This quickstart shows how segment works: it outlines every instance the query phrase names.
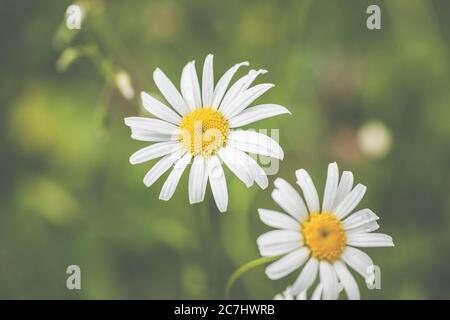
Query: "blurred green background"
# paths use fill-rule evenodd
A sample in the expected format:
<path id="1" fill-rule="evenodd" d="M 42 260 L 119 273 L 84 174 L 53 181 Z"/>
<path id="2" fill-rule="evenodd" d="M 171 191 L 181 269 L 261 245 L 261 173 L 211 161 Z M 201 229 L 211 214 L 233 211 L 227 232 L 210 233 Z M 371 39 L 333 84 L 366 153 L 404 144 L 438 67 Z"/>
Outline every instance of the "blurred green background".
<path id="1" fill-rule="evenodd" d="M 148 189 L 141 182 L 151 163 L 131 167 L 127 158 L 145 143 L 132 141 L 122 118 L 143 112 L 137 96 L 127 101 L 117 88 L 116 75 L 127 71 L 136 94 L 143 90 L 158 95 L 151 72 L 159 66 L 177 83 L 184 63 L 195 58 L 199 70 L 207 53 L 214 53 L 216 79 L 232 64 L 249 59 L 252 67 L 270 70 L 259 81 L 276 83 L 276 87 L 258 101 L 278 103 L 290 108 L 294 116 L 281 116 L 257 123 L 256 128 L 279 128 L 285 158 L 277 175 L 295 183 L 294 170 L 305 167 L 312 175 L 321 195 L 328 162 L 337 161 L 341 169 L 352 170 L 357 181 L 369 186 L 360 208 L 369 207 L 381 217 L 381 231 L 393 236 L 396 247 L 366 250 L 381 268 L 382 290 L 361 289 L 363 299 L 450 299 L 450 146 L 449 2 L 417 0 L 375 1 L 298 1 L 146 1 L 78 1 L 86 16 L 79 31 L 66 29 L 63 15 L 70 1 L 52 0 L 30 1 L 0 1 L 0 298 L 126 299 L 185 298 L 222 299 L 226 280 L 237 267 L 259 256 L 255 238 L 268 229 L 257 218 L 257 207 L 277 208 L 269 196 L 272 188 L 262 191 L 255 186 L 248 189 L 228 172 L 229 212 L 219 215 L 208 189 L 206 203 L 188 205 L 186 172 L 170 203 L 157 200 L 164 178 Z M 298 273 L 279 281 L 270 281 L 259 266 L 239 279 L 232 291 L 232 298 L 270 299 L 294 280 Z M 66 290 L 66 267 L 72 264 L 81 266 L 82 290 Z M 381 5 L 382 30 L 366 29 L 367 5 Z M 361 278 L 357 277 L 361 288 L 365 287 Z"/>

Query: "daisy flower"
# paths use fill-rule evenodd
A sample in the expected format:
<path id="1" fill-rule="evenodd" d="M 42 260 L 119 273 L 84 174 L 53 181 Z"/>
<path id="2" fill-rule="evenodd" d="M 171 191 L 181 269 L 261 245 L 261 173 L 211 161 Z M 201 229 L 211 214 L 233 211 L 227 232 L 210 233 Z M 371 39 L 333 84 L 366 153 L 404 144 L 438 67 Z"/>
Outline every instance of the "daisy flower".
<path id="1" fill-rule="evenodd" d="M 337 163 L 331 163 L 328 167 L 328 172 L 321 209 L 318 194 L 312 180 L 307 172 L 302 169 L 296 171 L 297 182 L 302 190 L 306 204 L 300 194 L 285 180 L 278 178 L 274 181 L 275 188 L 271 195 L 273 199 L 287 214 L 265 209 L 259 209 L 259 216 L 263 223 L 278 230 L 270 231 L 260 236 L 257 240 L 258 247 L 262 256 L 272 257 L 283 256 L 268 266 L 265 271 L 269 279 L 279 279 L 302 267 L 300 274 L 292 286 L 290 291 L 294 296 L 307 290 L 315 281 L 318 274 L 323 288 L 322 299 L 338 299 L 340 282 L 349 299 L 359 299 L 360 295 L 358 286 L 347 265 L 364 277 L 367 282 L 371 274 L 370 270 L 374 267 L 370 256 L 355 247 L 387 247 L 394 246 L 391 236 L 379 233 L 371 233 L 379 228 L 377 215 L 369 209 L 364 209 L 351 213 L 361 200 L 366 190 L 365 185 L 359 184 L 353 188 L 353 176 L 351 172 L 345 170 L 340 179 Z"/>
<path id="2" fill-rule="evenodd" d="M 158 67 L 152 75 L 156 85 L 168 103 L 166 104 L 144 92 L 140 93 L 144 108 L 157 118 L 131 117 L 125 118 L 125 124 L 131 128 L 131 137 L 136 140 L 154 143 L 134 153 L 130 158 L 131 164 L 138 164 L 158 158 L 162 158 L 148 171 L 144 178 L 144 183 L 148 188 L 167 171 L 172 168 L 162 188 L 159 199 L 167 201 L 171 198 L 185 169 L 192 161 L 188 185 L 189 200 L 191 204 L 202 202 L 205 196 L 206 187 L 209 182 L 218 209 L 222 212 L 227 211 L 228 199 L 227 186 L 222 161 L 248 188 L 255 182 L 263 189 L 268 186 L 268 180 L 264 171 L 248 153 L 252 153 L 280 159 L 284 156 L 283 151 L 277 142 L 268 136 L 254 131 L 236 130 L 236 128 L 267 118 L 289 112 L 285 107 L 274 104 L 263 104 L 249 107 L 255 100 L 275 85 L 267 83 L 251 86 L 257 76 L 267 72 L 263 70 L 252 70 L 229 87 L 232 78 L 241 66 L 249 66 L 247 61 L 232 66 L 214 85 L 213 54 L 206 57 L 203 67 L 201 87 L 198 79 L 194 61 L 188 63 L 182 71 L 180 84 L 181 94 L 165 74 Z"/>

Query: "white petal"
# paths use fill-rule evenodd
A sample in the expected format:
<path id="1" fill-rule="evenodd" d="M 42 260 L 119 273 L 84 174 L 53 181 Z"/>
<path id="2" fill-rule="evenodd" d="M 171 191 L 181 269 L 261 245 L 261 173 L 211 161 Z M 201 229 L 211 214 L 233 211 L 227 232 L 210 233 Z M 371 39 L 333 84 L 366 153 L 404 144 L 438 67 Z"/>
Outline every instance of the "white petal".
<path id="1" fill-rule="evenodd" d="M 178 135 L 170 135 L 157 133 L 150 131 L 142 129 L 135 128 L 131 128 L 131 138 L 138 141 L 154 142 L 171 141 L 178 140 Z"/>
<path id="2" fill-rule="evenodd" d="M 192 158 L 191 154 L 187 153 L 175 163 L 174 167 L 169 175 L 162 188 L 159 198 L 161 200 L 168 201 L 173 195 L 176 189 L 180 179 L 187 166 Z"/>
<path id="3" fill-rule="evenodd" d="M 368 223 L 367 223 L 357 227 L 347 230 L 346 229 L 347 235 L 358 233 L 367 233 L 372 232 L 380 228 L 379 224 L 375 221 L 373 221 Z"/>
<path id="4" fill-rule="evenodd" d="M 343 222 L 345 231 L 349 234 L 356 233 L 363 233 L 372 232 L 376 230 L 380 227 L 376 221 L 380 218 L 370 209 L 363 209 L 354 213 L 347 218 Z"/>
<path id="5" fill-rule="evenodd" d="M 276 300 L 295 300 L 293 295 L 291 294 L 290 289 L 288 286 L 282 293 L 277 295 L 276 298 Z"/>
<path id="6" fill-rule="evenodd" d="M 339 293 L 339 287 L 337 279 L 336 274 L 333 267 L 328 261 L 322 260 L 319 267 L 320 279 L 321 284 L 322 282 L 323 288 L 323 300 L 337 300 Z"/>
<path id="7" fill-rule="evenodd" d="M 246 90 L 256 78 L 259 74 L 263 74 L 268 71 L 261 69 L 257 71 L 255 70 L 250 70 L 248 74 L 237 81 L 233 84 L 226 94 L 221 103 L 219 108 L 222 112 L 227 109 L 230 104 L 236 99 L 240 96 L 240 94 Z"/>
<path id="8" fill-rule="evenodd" d="M 265 209 L 258 209 L 260 220 L 270 227 L 281 229 L 285 229 L 294 230 L 298 232 L 300 226 L 298 222 L 287 215 L 276 211 Z"/>
<path id="9" fill-rule="evenodd" d="M 368 209 L 362 209 L 352 214 L 343 221 L 344 229 L 347 230 L 359 227 L 368 223 L 373 222 L 379 219 L 379 218 L 372 210 Z"/>
<path id="10" fill-rule="evenodd" d="M 360 298 L 360 294 L 358 286 L 354 278 L 348 270 L 344 263 L 340 262 L 341 261 L 336 261 L 334 264 L 334 268 L 337 276 L 345 291 L 349 300 L 359 300 Z"/>
<path id="11" fill-rule="evenodd" d="M 214 95 L 212 105 L 212 107 L 216 109 L 218 108 L 232 78 L 237 71 L 241 66 L 247 66 L 250 64 L 247 62 L 244 62 L 237 64 L 232 67 L 226 72 L 223 75 L 219 80 L 214 90 Z"/>
<path id="12" fill-rule="evenodd" d="M 303 169 L 296 170 L 297 183 L 301 188 L 307 204 L 310 213 L 320 213 L 320 204 L 318 194 L 313 182 L 307 171 Z"/>
<path id="13" fill-rule="evenodd" d="M 337 191 L 339 179 L 339 174 L 338 167 L 336 163 L 329 163 L 328 170 L 326 182 L 323 199 L 322 212 L 330 213 L 336 198 Z"/>
<path id="14" fill-rule="evenodd" d="M 279 279 L 289 274 L 301 266 L 307 260 L 310 253 L 308 248 L 304 247 L 296 250 L 287 255 L 272 263 L 266 268 L 265 272 L 268 277 L 272 280 Z"/>
<path id="15" fill-rule="evenodd" d="M 141 97 L 144 108 L 150 113 L 159 118 L 165 121 L 175 124 L 180 124 L 182 118 L 175 112 L 161 102 L 145 92 L 141 92 Z"/>
<path id="16" fill-rule="evenodd" d="M 391 236 L 385 234 L 377 233 L 356 233 L 354 234 L 352 233 L 347 235 L 347 244 L 358 247 L 389 247 L 394 246 Z"/>
<path id="17" fill-rule="evenodd" d="M 190 172 L 189 177 L 189 200 L 191 204 L 198 203 L 203 201 L 206 189 L 208 178 L 206 163 L 202 156 L 195 156 L 193 162 Z"/>
<path id="18" fill-rule="evenodd" d="M 284 300 L 288 300 L 286 299 L 285 298 L 283 294 L 277 294 L 276 296 L 275 294 L 274 300 Z"/>
<path id="19" fill-rule="evenodd" d="M 217 206 L 220 212 L 226 212 L 228 203 L 228 194 L 226 180 L 224 172 L 222 166 L 218 157 L 216 156 L 211 156 L 207 161 L 208 172 L 209 180 L 212 192 Z"/>
<path id="20" fill-rule="evenodd" d="M 308 217 L 308 213 L 305 205 L 303 200 L 299 194 L 286 180 L 279 178 L 274 181 L 274 184 L 277 189 L 272 193 L 272 197 L 277 204 L 298 221 L 302 222 Z"/>
<path id="21" fill-rule="evenodd" d="M 311 297 L 311 300 L 320 300 L 322 295 L 323 287 L 323 286 L 320 282 L 314 291 Z"/>
<path id="22" fill-rule="evenodd" d="M 160 159 L 147 173 L 144 178 L 144 184 L 148 187 L 150 187 L 154 182 L 158 180 L 161 175 L 165 173 L 173 164 L 176 161 L 182 156 L 184 152 L 183 150 L 179 150 L 179 151 L 167 155 Z"/>
<path id="23" fill-rule="evenodd" d="M 133 129 L 139 129 L 161 134 L 164 134 L 172 136 L 181 133 L 178 127 L 172 124 L 162 120 L 140 117 L 128 117 L 123 120 L 125 120 L 125 124 Z"/>
<path id="24" fill-rule="evenodd" d="M 259 75 L 266 74 L 268 71 L 264 69 L 260 69 L 256 70 L 251 70 L 249 71 L 247 80 L 242 89 L 240 92 L 241 94 L 245 90 L 250 87 L 250 86 Z"/>
<path id="25" fill-rule="evenodd" d="M 352 172 L 348 171 L 344 171 L 342 174 L 338 187 L 337 192 L 336 198 L 331 211 L 334 212 L 337 207 L 342 201 L 350 192 L 353 186 L 353 176 Z"/>
<path id="26" fill-rule="evenodd" d="M 265 172 L 252 157 L 247 154 L 246 153 L 236 149 L 236 151 L 235 149 L 236 155 L 240 155 L 238 157 L 242 159 L 242 163 L 245 163 L 248 169 L 252 179 L 257 183 L 260 188 L 265 189 L 268 187 L 268 180 L 267 176 Z"/>
<path id="27" fill-rule="evenodd" d="M 358 184 L 343 200 L 337 207 L 335 211 L 335 215 L 340 219 L 342 219 L 348 215 L 359 203 L 363 197 L 366 191 L 366 187 L 362 184 Z"/>
<path id="28" fill-rule="evenodd" d="M 287 289 L 280 294 L 277 294 L 274 299 L 275 300 L 295 300 L 293 295 L 289 292 L 289 286 Z"/>
<path id="29" fill-rule="evenodd" d="M 210 107 L 212 104 L 214 89 L 214 85 L 213 62 L 213 55 L 211 54 L 207 54 L 209 55 L 205 58 L 204 67 L 203 65 L 202 86 L 202 97 L 203 105 L 206 107 Z"/>
<path id="30" fill-rule="evenodd" d="M 247 164 L 245 164 L 243 159 L 237 154 L 236 149 L 227 146 L 227 147 L 220 149 L 218 153 L 220 157 L 231 171 L 248 187 L 253 186 L 253 180 L 251 176 L 250 171 L 248 168 Z"/>
<path id="31" fill-rule="evenodd" d="M 307 300 L 307 293 L 308 292 L 305 291 L 301 292 L 301 293 L 297 295 L 297 300 Z"/>
<path id="32" fill-rule="evenodd" d="M 306 263 L 301 272 L 299 276 L 293 285 L 291 289 L 292 293 L 295 294 L 308 290 L 315 280 L 318 272 L 319 265 L 319 261 L 315 258 L 311 257 L 307 263 Z"/>
<path id="33" fill-rule="evenodd" d="M 229 145 L 234 147 L 242 151 L 257 154 L 263 155 L 283 160 L 284 154 L 282 149 L 278 143 L 273 139 L 263 134 L 253 131 L 236 130 L 238 131 L 232 131 L 229 135 Z"/>
<path id="34" fill-rule="evenodd" d="M 367 254 L 360 250 L 352 247 L 346 247 L 341 256 L 342 260 L 346 263 L 357 272 L 365 279 L 366 279 L 371 275 L 370 271 L 374 264 L 371 258 Z"/>
<path id="35" fill-rule="evenodd" d="M 136 152 L 132 155 L 131 155 L 129 160 L 131 164 L 137 164 L 152 160 L 166 155 L 177 151 L 183 147 L 178 141 L 168 141 L 166 142 L 162 142 L 153 144 L 147 147 L 141 149 Z"/>
<path id="36" fill-rule="evenodd" d="M 230 119 L 240 113 L 258 98 L 265 93 L 274 86 L 273 84 L 266 83 L 262 84 L 258 84 L 253 87 L 248 89 L 241 94 L 226 107 L 222 111 L 225 117 Z"/>
<path id="37" fill-rule="evenodd" d="M 278 256 L 292 251 L 300 247 L 303 243 L 302 237 L 300 232 L 296 231 L 286 230 L 273 230 L 263 234 L 257 238 L 257 243 L 259 251 L 262 256 Z"/>
<path id="38" fill-rule="evenodd" d="M 234 128 L 243 126 L 260 120 L 268 118 L 287 113 L 290 114 L 292 113 L 286 108 L 280 105 L 274 104 L 263 104 L 248 108 L 229 120 L 230 128 Z"/>
<path id="39" fill-rule="evenodd" d="M 191 111 L 202 106 L 199 83 L 195 67 L 195 62 L 193 61 L 187 64 L 183 69 L 181 77 L 181 91 L 185 101 Z"/>
<path id="40" fill-rule="evenodd" d="M 153 72 L 153 77 L 154 81 L 161 93 L 173 108 L 180 114 L 184 116 L 190 111 L 183 98 L 180 93 L 175 86 L 167 76 L 158 68 Z"/>

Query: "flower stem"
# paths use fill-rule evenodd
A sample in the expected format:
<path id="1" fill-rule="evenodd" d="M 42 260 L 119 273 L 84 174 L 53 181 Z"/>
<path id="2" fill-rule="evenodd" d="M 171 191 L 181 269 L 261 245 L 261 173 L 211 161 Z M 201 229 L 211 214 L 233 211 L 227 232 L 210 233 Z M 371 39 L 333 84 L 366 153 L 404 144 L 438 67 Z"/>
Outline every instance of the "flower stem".
<path id="1" fill-rule="evenodd" d="M 273 257 L 263 257 L 256 259 L 244 264 L 234 271 L 232 275 L 229 278 L 226 285 L 225 292 L 225 299 L 229 299 L 232 287 L 237 279 L 243 274 L 248 271 L 254 268 L 259 266 L 270 262 L 275 260 L 279 257 L 277 256 Z"/>

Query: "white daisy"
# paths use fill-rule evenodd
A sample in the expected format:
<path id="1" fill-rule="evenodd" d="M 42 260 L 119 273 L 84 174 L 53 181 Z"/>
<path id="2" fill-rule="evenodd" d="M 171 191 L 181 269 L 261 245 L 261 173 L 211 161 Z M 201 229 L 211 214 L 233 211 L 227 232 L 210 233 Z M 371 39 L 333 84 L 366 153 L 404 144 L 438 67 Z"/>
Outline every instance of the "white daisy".
<path id="1" fill-rule="evenodd" d="M 369 209 L 362 209 L 348 216 L 358 204 L 366 191 L 366 187 L 360 184 L 353 188 L 353 176 L 351 172 L 344 171 L 340 180 L 337 164 L 332 162 L 328 167 L 328 173 L 325 188 L 322 209 L 320 209 L 319 198 L 312 180 L 307 172 L 302 169 L 296 171 L 297 182 L 302 190 L 306 205 L 301 196 L 288 182 L 279 178 L 274 181 L 275 188 L 271 195 L 274 200 L 288 215 L 273 210 L 259 209 L 259 217 L 265 224 L 278 230 L 269 231 L 258 238 L 257 243 L 262 256 L 284 256 L 268 266 L 265 271 L 269 279 L 279 279 L 304 266 L 297 279 L 291 288 L 292 295 L 296 295 L 308 289 L 315 281 L 318 273 L 323 288 L 322 299 L 337 299 L 339 294 L 339 283 L 341 283 L 349 299 L 360 299 L 359 287 L 346 266 L 347 264 L 368 281 L 373 264 L 369 256 L 355 247 L 385 247 L 394 246 L 391 236 L 379 233 L 370 233 L 380 227 L 377 223 L 378 216 Z"/>
<path id="2" fill-rule="evenodd" d="M 124 123 L 131 128 L 131 137 L 136 140 L 156 143 L 139 150 L 130 157 L 130 163 L 137 164 L 158 158 L 162 158 L 148 171 L 144 178 L 144 184 L 149 187 L 168 170 L 173 167 L 161 191 L 159 198 L 166 201 L 171 198 L 185 169 L 192 160 L 192 165 L 189 176 L 189 200 L 191 204 L 203 201 L 208 180 L 218 209 L 222 212 L 227 211 L 228 197 L 227 186 L 221 160 L 248 188 L 255 182 L 263 189 L 268 186 L 268 180 L 264 171 L 248 153 L 253 153 L 280 159 L 284 158 L 283 151 L 277 142 L 265 135 L 254 131 L 232 130 L 259 120 L 290 112 L 284 107 L 274 104 L 263 104 L 251 107 L 249 105 L 274 85 L 266 83 L 250 86 L 259 74 L 264 74 L 265 70 L 251 71 L 237 81 L 228 89 L 231 79 L 241 66 L 249 66 L 248 62 L 239 63 L 230 68 L 214 86 L 213 55 L 209 54 L 205 59 L 201 87 L 197 75 L 194 61 L 188 63 L 184 68 L 181 75 L 181 94 L 174 85 L 159 68 L 154 71 L 153 76 L 156 86 L 172 108 L 144 92 L 140 93 L 144 108 L 159 119 L 138 117 L 127 117 Z"/>

